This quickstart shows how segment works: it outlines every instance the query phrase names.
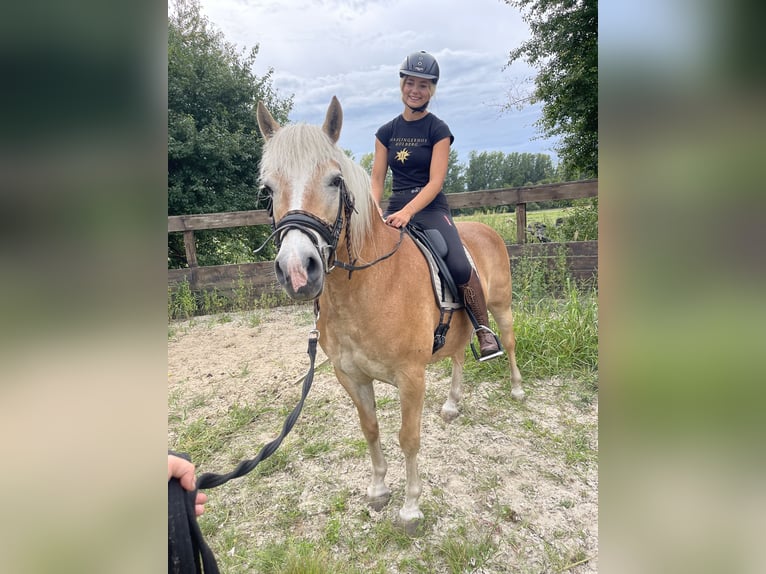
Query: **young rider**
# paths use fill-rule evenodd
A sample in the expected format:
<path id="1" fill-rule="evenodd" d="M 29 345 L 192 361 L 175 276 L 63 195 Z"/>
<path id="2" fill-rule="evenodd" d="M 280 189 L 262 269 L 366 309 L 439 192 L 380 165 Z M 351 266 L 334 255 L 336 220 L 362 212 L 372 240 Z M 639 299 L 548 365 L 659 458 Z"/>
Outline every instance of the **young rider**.
<path id="1" fill-rule="evenodd" d="M 404 108 L 402 113 L 379 128 L 376 134 L 374 159 L 372 171 L 372 194 L 379 206 L 383 193 L 385 177 L 390 166 L 393 177 L 392 193 L 384 218 L 387 224 L 398 228 L 414 222 L 424 229 L 437 229 L 448 244 L 448 252 L 445 260 L 466 307 L 470 309 L 478 323 L 487 328 L 477 330 L 482 361 L 502 355 L 495 337 L 489 329 L 486 302 L 479 278 L 473 270 L 464 251 L 445 195 L 442 190 L 448 167 L 450 146 L 454 138 L 447 124 L 427 110 L 439 79 L 439 65 L 432 55 L 423 51 L 410 54 L 400 66 L 400 87 Z"/>

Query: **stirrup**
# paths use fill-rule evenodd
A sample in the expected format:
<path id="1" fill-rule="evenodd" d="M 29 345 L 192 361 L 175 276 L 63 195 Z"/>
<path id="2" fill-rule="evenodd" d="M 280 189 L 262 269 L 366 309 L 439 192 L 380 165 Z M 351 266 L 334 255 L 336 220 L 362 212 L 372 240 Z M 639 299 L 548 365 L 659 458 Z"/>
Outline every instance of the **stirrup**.
<path id="1" fill-rule="evenodd" d="M 497 336 L 490 328 L 480 324 L 473 332 L 470 347 L 475 359 L 480 362 L 484 362 L 503 355 L 504 353 L 502 346 Z M 498 351 L 485 356 L 481 356 L 480 352 L 477 352 L 473 340 L 473 335 L 475 335 L 481 330 L 486 330 L 492 335 L 496 342 L 498 349 Z"/>

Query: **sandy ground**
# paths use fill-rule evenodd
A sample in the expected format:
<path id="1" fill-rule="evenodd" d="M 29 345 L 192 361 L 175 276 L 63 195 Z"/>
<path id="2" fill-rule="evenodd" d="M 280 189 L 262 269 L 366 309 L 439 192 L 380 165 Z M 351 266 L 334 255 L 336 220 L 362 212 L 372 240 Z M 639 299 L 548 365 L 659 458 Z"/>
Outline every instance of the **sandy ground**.
<path id="1" fill-rule="evenodd" d="M 420 460 L 424 490 L 420 502 L 432 526 L 417 546 L 439 545 L 445 535 L 466 524 L 486 528 L 497 547 L 494 555 L 478 572 L 597 572 L 598 539 L 597 400 L 585 405 L 561 398 L 570 388 L 564 380 L 525 381 L 526 401 L 518 406 L 493 406 L 499 384 L 491 381 L 466 385 L 461 417 L 446 425 L 438 414 L 450 384 L 442 369 L 429 368 Z M 173 447 L 187 422 L 202 419 L 214 421 L 226 416 L 233 405 L 270 404 L 284 406 L 283 413 L 256 419 L 231 440 L 224 452 L 214 454 L 204 471 L 227 472 L 239 458 L 253 458 L 263 444 L 277 436 L 285 412 L 293 408 L 300 395 L 301 383 L 309 364 L 306 348 L 313 317 L 309 306 L 290 306 L 220 317 L 205 317 L 169 324 L 168 353 L 169 375 L 169 447 Z M 307 538 L 320 538 L 327 526 L 332 496 L 349 491 L 348 522 L 354 522 L 365 507 L 364 494 L 371 473 L 368 456 L 347 457 L 337 445 L 353 443 L 363 439 L 353 406 L 327 365 L 318 368 L 305 410 L 287 441 L 316 442 L 324 432 L 333 448 L 321 456 L 301 455 L 290 461 L 285 471 L 293 486 L 284 485 L 284 478 L 263 477 L 261 487 L 279 501 L 292 488 L 303 516 L 298 531 Z M 235 481 L 209 492 L 212 507 L 228 506 L 226 522 L 257 546 L 282 536 L 278 525 L 262 528 L 269 521 L 268 504 L 242 495 L 242 486 Z M 379 513 L 368 511 L 370 523 L 394 516 L 401 502 L 404 483 L 403 459 L 397 443 L 399 415 L 397 390 L 378 383 L 379 412 L 384 448 L 389 464 L 387 481 L 394 494 L 391 504 Z M 585 461 L 566 457 L 568 443 L 583 442 L 590 454 Z M 327 358 L 319 349 L 317 366 Z M 400 560 L 405 550 L 395 549 Z"/>

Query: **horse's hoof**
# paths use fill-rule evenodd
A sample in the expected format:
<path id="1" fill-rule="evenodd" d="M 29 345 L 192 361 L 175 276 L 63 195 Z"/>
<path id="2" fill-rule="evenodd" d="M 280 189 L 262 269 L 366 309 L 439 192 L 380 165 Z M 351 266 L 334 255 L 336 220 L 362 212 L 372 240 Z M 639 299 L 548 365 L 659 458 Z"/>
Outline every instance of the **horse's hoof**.
<path id="1" fill-rule="evenodd" d="M 445 404 L 442 408 L 440 412 L 442 418 L 445 423 L 450 423 L 456 419 L 459 414 L 459 410 L 456 408 L 451 406 L 449 407 Z"/>
<path id="2" fill-rule="evenodd" d="M 400 516 L 398 521 L 400 526 L 401 526 L 408 537 L 419 537 L 424 535 L 424 520 L 422 514 L 418 517 L 406 520 Z"/>
<path id="3" fill-rule="evenodd" d="M 391 498 L 391 492 L 375 497 L 368 497 L 367 502 L 370 507 L 377 512 L 380 512 L 389 502 Z"/>
<path id="4" fill-rule="evenodd" d="M 404 530 L 406 535 L 411 538 L 423 536 L 424 534 L 424 524 L 423 520 L 415 520 L 404 524 Z"/>
<path id="5" fill-rule="evenodd" d="M 523 389 L 512 389 L 511 394 L 512 399 L 519 401 L 522 401 L 525 397 L 525 393 Z"/>

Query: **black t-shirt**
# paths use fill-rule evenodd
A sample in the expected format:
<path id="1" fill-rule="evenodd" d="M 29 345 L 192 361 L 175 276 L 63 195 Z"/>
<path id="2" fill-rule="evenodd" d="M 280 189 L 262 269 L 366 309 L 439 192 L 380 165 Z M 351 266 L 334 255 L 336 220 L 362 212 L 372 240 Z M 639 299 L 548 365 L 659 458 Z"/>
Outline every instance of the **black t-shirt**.
<path id="1" fill-rule="evenodd" d="M 393 191 L 425 186 L 430 178 L 430 167 L 433 145 L 446 137 L 450 137 L 450 144 L 454 141 L 454 137 L 446 123 L 430 112 L 422 118 L 414 121 L 405 121 L 401 114 L 389 122 L 380 127 L 376 133 L 376 137 L 388 150 L 388 164 L 392 171 L 393 179 Z"/>

